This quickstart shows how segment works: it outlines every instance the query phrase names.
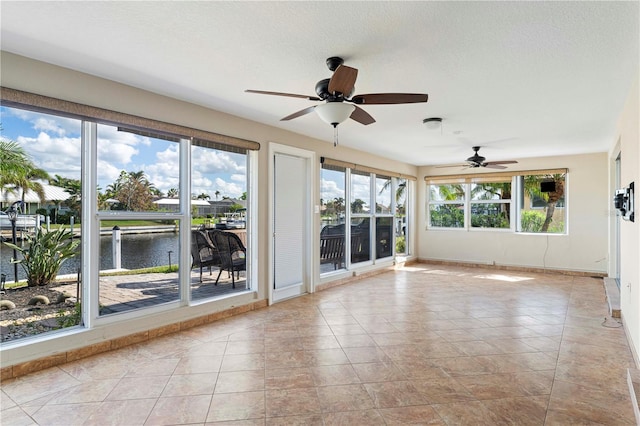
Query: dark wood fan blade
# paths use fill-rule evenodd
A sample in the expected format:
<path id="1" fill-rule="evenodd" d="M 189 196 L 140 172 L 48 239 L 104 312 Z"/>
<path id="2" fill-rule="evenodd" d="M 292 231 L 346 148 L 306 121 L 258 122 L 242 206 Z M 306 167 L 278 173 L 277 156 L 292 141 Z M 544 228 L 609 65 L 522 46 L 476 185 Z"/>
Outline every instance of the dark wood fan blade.
<path id="1" fill-rule="evenodd" d="M 494 169 L 508 169 L 506 168 L 508 167 L 499 165 L 491 164 L 485 164 L 487 163 L 483 164 L 483 167 Z"/>
<path id="2" fill-rule="evenodd" d="M 517 161 L 513 161 L 509 160 L 511 161 L 492 161 L 484 163 L 486 165 L 493 165 L 510 164 L 514 164 L 518 163 Z"/>
<path id="3" fill-rule="evenodd" d="M 457 164 L 455 165 L 451 165 L 435 166 L 435 168 L 448 168 L 455 167 L 466 168 L 470 166 L 467 164 Z"/>
<path id="4" fill-rule="evenodd" d="M 321 99 L 317 97 L 305 95 L 285 93 L 279 92 L 266 91 L 254 90 L 245 90 L 245 92 L 249 93 L 260 94 L 280 96 L 292 97 L 305 99 L 315 101 L 320 101 Z"/>
<path id="5" fill-rule="evenodd" d="M 357 106 L 354 105 L 355 109 L 350 116 L 350 118 L 364 125 L 368 125 L 374 123 L 376 120 L 370 115 L 365 111 Z"/>
<path id="6" fill-rule="evenodd" d="M 428 101 L 428 95 L 426 94 L 391 93 L 383 93 L 379 94 L 368 94 L 356 95 L 351 99 L 353 103 L 370 105 L 375 104 L 392 104 L 415 103 L 422 103 Z"/>
<path id="7" fill-rule="evenodd" d="M 296 112 L 292 114 L 281 119 L 280 121 L 286 121 L 297 118 L 299 117 L 310 113 L 313 112 L 316 106 L 312 106 Z"/>
<path id="8" fill-rule="evenodd" d="M 347 98 L 352 92 L 357 78 L 358 70 L 341 64 L 335 71 L 329 82 L 328 89 L 329 93 L 333 94 L 337 92 L 342 94 Z"/>

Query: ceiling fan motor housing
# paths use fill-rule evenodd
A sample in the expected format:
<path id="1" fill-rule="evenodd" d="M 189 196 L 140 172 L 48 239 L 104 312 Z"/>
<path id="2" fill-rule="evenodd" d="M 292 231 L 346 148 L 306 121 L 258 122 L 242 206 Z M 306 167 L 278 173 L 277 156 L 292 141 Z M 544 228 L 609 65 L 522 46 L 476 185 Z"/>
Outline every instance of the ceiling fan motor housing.
<path id="1" fill-rule="evenodd" d="M 474 164 L 480 166 L 486 159 L 485 157 L 481 156 L 476 153 L 475 155 L 468 158 L 467 159 L 466 161 L 471 164 L 474 165 Z"/>
<path id="2" fill-rule="evenodd" d="M 352 96 L 355 90 L 355 85 L 349 94 L 331 94 L 328 89 L 329 85 L 330 79 L 324 79 L 317 82 L 315 87 L 316 95 L 323 100 L 331 99 L 335 100 L 340 101 L 347 99 Z"/>
<path id="3" fill-rule="evenodd" d="M 338 67 L 339 66 L 344 64 L 344 60 L 342 58 L 338 57 L 331 57 L 326 60 L 327 67 L 328 67 L 330 71 L 335 71 Z"/>
<path id="4" fill-rule="evenodd" d="M 323 100 L 328 99 L 329 95 L 328 87 L 330 79 L 326 78 L 328 79 L 324 79 L 317 82 L 315 88 L 316 94 Z"/>

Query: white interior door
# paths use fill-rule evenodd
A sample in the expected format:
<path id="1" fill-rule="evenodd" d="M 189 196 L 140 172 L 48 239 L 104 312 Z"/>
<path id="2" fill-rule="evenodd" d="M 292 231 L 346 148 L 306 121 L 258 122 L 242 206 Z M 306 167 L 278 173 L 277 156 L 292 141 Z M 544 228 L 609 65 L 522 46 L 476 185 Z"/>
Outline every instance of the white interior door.
<path id="1" fill-rule="evenodd" d="M 273 212 L 273 243 L 272 247 L 273 273 L 271 300 L 273 302 L 297 296 L 308 292 L 309 270 L 309 262 L 308 241 L 310 217 L 309 204 L 310 184 L 310 159 L 304 157 L 287 153 L 275 152 L 273 156 L 273 194 L 272 198 Z"/>

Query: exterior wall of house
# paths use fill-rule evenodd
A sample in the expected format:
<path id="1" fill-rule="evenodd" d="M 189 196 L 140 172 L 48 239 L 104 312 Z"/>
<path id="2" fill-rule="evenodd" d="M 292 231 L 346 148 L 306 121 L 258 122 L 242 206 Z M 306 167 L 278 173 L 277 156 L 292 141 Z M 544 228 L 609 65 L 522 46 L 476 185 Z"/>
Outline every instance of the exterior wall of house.
<path id="1" fill-rule="evenodd" d="M 635 356 L 637 366 L 640 368 L 639 358 L 640 350 L 640 220 L 638 213 L 640 206 L 640 132 L 639 128 L 640 112 L 639 100 L 640 94 L 640 84 L 637 78 L 634 86 L 631 90 L 619 122 L 617 137 L 612 142 L 613 148 L 611 152 L 610 165 L 615 168 L 615 159 L 620 152 L 621 156 L 621 185 L 628 186 L 630 182 L 635 182 L 635 222 L 621 220 L 620 227 L 620 274 L 621 308 L 625 329 Z M 611 216 L 616 215 L 611 201 L 609 202 Z M 612 200 L 614 188 L 611 184 L 609 200 Z"/>
<path id="2" fill-rule="evenodd" d="M 607 273 L 608 209 L 608 173 L 606 152 L 582 155 L 546 157 L 523 159 L 508 169 L 513 171 L 558 168 L 568 168 L 566 201 L 568 212 L 568 235 L 546 234 L 525 234 L 495 230 L 439 230 L 427 229 L 426 218 L 426 183 L 419 179 L 418 199 L 419 213 L 419 257 L 423 259 L 523 267 L 603 273 Z M 419 176 L 445 174 L 441 168 L 425 167 L 420 169 Z"/>

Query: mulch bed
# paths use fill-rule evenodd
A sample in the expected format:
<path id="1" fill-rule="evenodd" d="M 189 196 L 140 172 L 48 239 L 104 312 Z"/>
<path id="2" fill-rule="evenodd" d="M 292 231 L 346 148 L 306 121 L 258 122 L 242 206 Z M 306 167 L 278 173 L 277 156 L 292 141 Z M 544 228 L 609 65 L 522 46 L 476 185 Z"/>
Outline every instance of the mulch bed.
<path id="1" fill-rule="evenodd" d="M 60 327 L 59 319 L 72 313 L 76 302 L 76 295 L 77 287 L 75 282 L 53 282 L 45 286 L 27 287 L 27 286 L 5 290 L 4 294 L 0 294 L 0 300 L 13 302 L 15 309 L 0 309 L 0 341 L 5 342 L 49 331 Z M 38 296 L 45 296 L 50 304 L 30 304 L 28 303 Z M 60 296 L 66 294 L 65 298 Z"/>

